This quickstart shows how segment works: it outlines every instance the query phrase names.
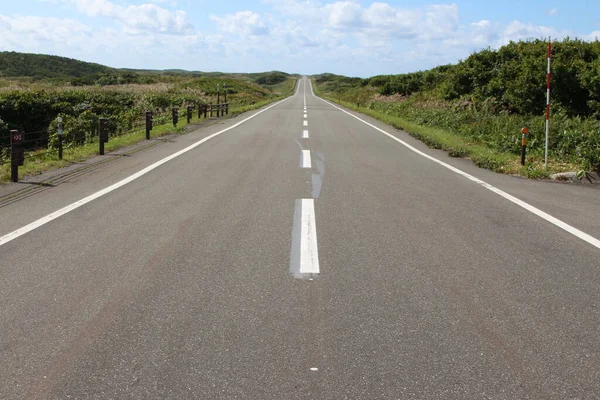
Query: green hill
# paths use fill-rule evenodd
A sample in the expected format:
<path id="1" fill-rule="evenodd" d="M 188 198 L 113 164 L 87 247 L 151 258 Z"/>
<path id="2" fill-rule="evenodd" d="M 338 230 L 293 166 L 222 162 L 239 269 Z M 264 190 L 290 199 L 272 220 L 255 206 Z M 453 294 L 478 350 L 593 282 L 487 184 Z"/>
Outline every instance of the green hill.
<path id="1" fill-rule="evenodd" d="M 284 84 L 292 75 L 279 71 L 275 71 L 256 73 L 234 73 L 191 71 L 177 69 L 153 70 L 149 69 L 113 68 L 98 64 L 86 62 L 68 58 L 49 55 L 12 52 L 0 52 L 0 79 L 5 78 L 9 80 L 35 81 L 37 82 L 47 80 L 52 81 L 67 82 L 75 86 L 99 85 L 103 86 L 135 83 L 140 84 L 148 84 L 158 82 L 173 82 L 182 79 L 205 77 L 210 78 L 236 79 L 269 87 Z"/>
<path id="2" fill-rule="evenodd" d="M 502 172 L 519 173 L 507 160 L 521 152 L 521 127 L 529 127 L 527 168 L 535 172 L 544 159 L 547 64 L 547 43 L 541 39 L 510 43 L 497 49 L 484 49 L 453 65 L 442 65 L 429 70 L 396 75 L 380 75 L 365 79 L 323 74 L 314 76 L 318 91 L 331 99 L 352 104 L 355 108 L 363 106 L 373 115 L 387 121 L 393 117 L 395 124 L 406 129 L 431 146 L 449 150 L 451 154 L 471 157 L 478 165 Z M 566 38 L 552 43 L 551 117 L 548 150 L 557 170 L 563 168 L 600 169 L 600 42 Z M 496 151 L 500 155 L 494 159 L 486 154 L 487 150 Z M 527 169 L 523 174 L 533 176 Z"/>
<path id="3" fill-rule="evenodd" d="M 547 42 L 540 40 L 522 42 L 512 42 L 496 50 L 487 49 L 474 53 L 457 64 L 440 66 L 430 70 L 398 75 L 376 76 L 359 83 L 377 88 L 380 94 L 386 96 L 395 95 L 408 96 L 418 93 L 428 93 L 437 99 L 452 100 L 460 99 L 479 104 L 485 101 L 493 103 L 497 107 L 512 113 L 523 115 L 536 115 L 544 112 L 546 99 Z M 552 102 L 556 108 L 566 112 L 569 116 L 592 117 L 600 117 L 600 41 L 589 42 L 568 38 L 553 43 L 552 56 Z"/>
<path id="4" fill-rule="evenodd" d="M 45 78 L 65 78 L 80 77 L 97 74 L 113 74 L 118 70 L 98 64 L 85 62 L 63 57 L 49 55 L 12 52 L 0 52 L 0 77 L 28 77 L 40 79 Z"/>

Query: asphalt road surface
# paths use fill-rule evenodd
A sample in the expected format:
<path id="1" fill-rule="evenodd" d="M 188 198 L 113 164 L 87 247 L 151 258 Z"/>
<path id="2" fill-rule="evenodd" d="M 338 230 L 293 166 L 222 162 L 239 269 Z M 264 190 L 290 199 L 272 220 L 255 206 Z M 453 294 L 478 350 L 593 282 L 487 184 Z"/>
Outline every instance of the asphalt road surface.
<path id="1" fill-rule="evenodd" d="M 428 148 L 402 132 L 358 114 L 358 118 L 314 96 L 308 80 L 302 79 L 294 96 L 270 107 L 203 128 L 0 208 L 0 399 L 600 399 L 600 191 L 592 187 L 536 182 L 495 174 Z"/>

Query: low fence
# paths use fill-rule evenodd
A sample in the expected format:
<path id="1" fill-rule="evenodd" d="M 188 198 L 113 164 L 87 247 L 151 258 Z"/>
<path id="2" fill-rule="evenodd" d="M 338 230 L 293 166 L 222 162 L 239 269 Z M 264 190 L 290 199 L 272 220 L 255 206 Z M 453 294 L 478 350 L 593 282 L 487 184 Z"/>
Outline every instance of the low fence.
<path id="1" fill-rule="evenodd" d="M 62 118 L 57 118 L 58 125 L 56 147 L 50 146 L 51 136 L 47 130 L 32 132 L 24 132 L 17 130 L 11 130 L 9 136 L 0 137 L 0 154 L 4 160 L 9 155 L 10 159 L 0 163 L 2 165 L 10 163 L 11 167 L 11 182 L 18 182 L 19 166 L 23 166 L 27 158 L 39 157 L 56 152 L 59 159 L 63 160 L 63 150 L 71 146 L 63 147 L 63 129 Z M 198 118 L 205 118 L 222 117 L 229 114 L 229 102 L 219 104 L 203 104 L 196 106 L 187 106 L 187 123 L 190 124 L 196 109 Z M 104 148 L 109 139 L 109 126 L 110 120 L 105 118 L 98 118 L 98 155 L 104 155 Z M 146 111 L 145 118 L 146 140 L 150 140 L 154 121 L 154 111 Z M 171 111 L 172 123 L 175 128 L 179 122 L 179 107 L 174 107 Z M 26 149 L 37 149 L 46 148 L 46 151 L 25 153 Z M 137 127 L 142 127 L 144 123 L 141 119 L 141 124 L 136 124 Z"/>

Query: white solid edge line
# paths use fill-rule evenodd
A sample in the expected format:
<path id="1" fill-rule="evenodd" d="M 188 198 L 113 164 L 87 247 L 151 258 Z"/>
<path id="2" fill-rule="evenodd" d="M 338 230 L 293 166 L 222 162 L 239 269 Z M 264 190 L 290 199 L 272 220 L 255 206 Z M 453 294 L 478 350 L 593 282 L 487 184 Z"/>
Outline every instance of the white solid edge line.
<path id="1" fill-rule="evenodd" d="M 278 105 L 279 104 L 292 98 L 288 97 L 268 107 L 229 127 L 210 135 L 187 147 L 169 156 L 162 159 L 118 182 L 107 187 L 84 198 L 43 217 L 21 228 L 0 237 L 0 246 L 5 244 L 58 218 L 90 202 L 115 190 L 139 178 L 166 163 L 182 155 L 199 146 L 209 140 L 221 134 L 237 127 L 249 120 Z"/>
<path id="2" fill-rule="evenodd" d="M 345 113 L 369 126 L 401 144 L 410 150 L 470 180 L 491 191 L 549 222 L 573 235 L 599 249 L 600 249 L 600 240 L 564 222 L 541 210 L 482 180 L 438 159 L 423 152 L 415 148 L 409 144 L 378 127 L 341 108 L 326 100 L 319 97 L 320 100 Z"/>
<path id="3" fill-rule="evenodd" d="M 295 205 L 294 218 L 292 232 L 292 245 L 290 255 L 290 272 L 297 278 L 310 278 L 320 273 L 316 227 L 316 222 L 314 204 L 314 199 L 297 199 Z"/>
<path id="4" fill-rule="evenodd" d="M 303 168 L 312 168 L 311 155 L 310 150 L 301 150 L 301 154 L 300 167 Z"/>
<path id="5" fill-rule="evenodd" d="M 302 138 L 308 139 L 309 137 L 309 131 L 307 130 L 303 130 Z"/>

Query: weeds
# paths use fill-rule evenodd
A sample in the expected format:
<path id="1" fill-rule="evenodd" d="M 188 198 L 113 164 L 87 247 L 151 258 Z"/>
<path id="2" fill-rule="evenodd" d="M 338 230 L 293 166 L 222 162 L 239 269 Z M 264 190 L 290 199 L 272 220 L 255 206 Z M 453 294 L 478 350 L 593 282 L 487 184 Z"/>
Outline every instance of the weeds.
<path id="1" fill-rule="evenodd" d="M 27 152 L 28 157 L 24 165 L 19 168 L 20 177 L 40 174 L 46 171 L 67 166 L 74 162 L 80 162 L 97 155 L 98 145 L 95 135 L 89 135 L 82 140 L 81 145 L 73 143 L 64 150 L 63 160 L 59 160 L 56 152 L 44 154 L 48 149 L 41 149 Z M 234 104 L 230 110 L 230 117 L 252 110 L 260 108 L 270 103 L 284 98 L 293 93 L 295 81 L 290 79 L 285 83 L 277 85 L 278 91 L 275 97 L 259 101 L 254 100 L 251 104 Z M 105 146 L 105 151 L 109 152 L 141 142 L 145 140 L 145 128 L 135 127 L 116 135 L 111 135 L 109 142 Z M 156 118 L 152 133 L 152 137 L 158 137 L 173 134 L 182 134 L 185 130 L 185 124 L 175 129 L 169 119 L 163 115 Z M 0 165 L 0 183 L 7 183 L 10 179 L 10 163 Z M 191 125 L 196 124 L 202 120 L 194 116 L 191 121 Z M 51 131 L 55 133 L 56 125 L 51 125 Z M 180 122 L 185 120 L 185 114 L 180 117 Z M 49 140 L 51 150 L 54 142 Z"/>
<path id="2" fill-rule="evenodd" d="M 405 131 L 431 148 L 447 151 L 450 157 L 458 157 L 470 159 L 477 166 L 500 173 L 524 176 L 533 179 L 543 179 L 548 177 L 550 173 L 578 169 L 578 165 L 572 157 L 565 160 L 557 159 L 554 154 L 547 172 L 544 166 L 543 145 L 544 141 L 541 133 L 533 134 L 528 143 L 528 165 L 522 168 L 520 164 L 520 127 L 525 126 L 532 126 L 536 124 L 527 125 L 527 119 L 508 115 L 495 116 L 484 108 L 477 110 L 466 104 L 449 106 L 447 102 L 440 101 L 417 95 L 394 102 L 378 101 L 372 100 L 364 107 L 357 107 L 354 103 L 344 100 L 341 94 L 332 95 L 322 92 L 320 85 L 315 85 L 315 93 L 329 100 L 377 119 L 398 129 Z"/>

